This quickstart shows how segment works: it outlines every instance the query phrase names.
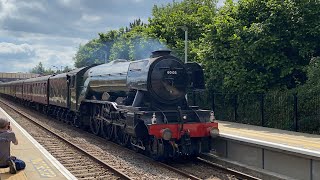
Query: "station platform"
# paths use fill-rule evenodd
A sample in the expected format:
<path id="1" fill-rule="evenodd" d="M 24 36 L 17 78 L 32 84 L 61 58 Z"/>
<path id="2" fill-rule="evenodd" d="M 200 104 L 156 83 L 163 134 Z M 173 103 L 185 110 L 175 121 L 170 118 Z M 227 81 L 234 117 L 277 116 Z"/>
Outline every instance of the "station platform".
<path id="1" fill-rule="evenodd" d="M 296 132 L 282 130 L 270 128 L 255 126 L 251 125 L 234 123 L 230 122 L 222 121 L 218 121 L 219 124 L 220 136 L 232 139 L 244 141 L 249 141 L 247 142 L 268 146 L 279 149 L 311 156 L 320 158 L 320 135 L 316 135 Z"/>
<path id="2" fill-rule="evenodd" d="M 277 178 L 269 178 L 261 177 L 261 179 L 300 179 L 311 180 L 320 179 L 320 135 L 316 135 L 282 130 L 276 129 L 236 123 L 224 121 L 218 121 L 219 125 L 220 134 L 212 143 L 212 153 L 220 158 L 227 160 L 229 163 L 240 164 L 245 167 L 263 172 L 256 175 L 267 174 Z"/>
<path id="3" fill-rule="evenodd" d="M 45 149 L 25 130 L 13 119 L 0 107 L 0 117 L 4 117 L 9 119 L 11 123 L 12 128 L 15 133 L 19 143 L 18 145 L 11 144 L 11 155 L 23 160 L 26 164 L 26 168 L 22 171 L 18 171 L 17 174 L 9 174 L 9 168 L 4 168 L 0 169 L 0 180 L 25 180 L 23 179 L 36 180 L 42 179 L 51 180 L 76 179 L 70 172 Z"/>

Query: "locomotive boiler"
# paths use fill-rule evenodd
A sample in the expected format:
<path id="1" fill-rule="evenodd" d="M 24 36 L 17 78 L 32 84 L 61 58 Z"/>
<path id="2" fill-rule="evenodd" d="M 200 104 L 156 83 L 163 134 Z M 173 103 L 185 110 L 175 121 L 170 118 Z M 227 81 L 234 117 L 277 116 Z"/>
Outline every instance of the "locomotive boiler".
<path id="1" fill-rule="evenodd" d="M 194 68 L 198 64 L 192 63 L 185 65 L 177 58 L 170 55 L 170 51 L 157 51 L 148 59 L 134 61 L 120 60 L 116 60 L 109 63 L 91 68 L 85 75 L 85 84 L 86 88 L 84 90 L 85 97 L 81 98 L 88 99 L 92 98 L 99 99 L 103 99 L 113 101 L 120 97 L 125 99 L 124 104 L 136 107 L 141 107 L 144 102 L 145 98 L 152 100 L 152 105 L 156 105 L 160 108 L 162 103 L 167 108 L 174 103 L 174 107 L 185 98 L 186 93 L 188 86 L 199 89 L 204 88 L 203 75 L 201 67 Z M 197 81 L 199 81 L 194 83 L 188 81 L 192 76 L 198 76 L 190 79 Z M 193 64 L 193 68 L 188 67 Z"/>

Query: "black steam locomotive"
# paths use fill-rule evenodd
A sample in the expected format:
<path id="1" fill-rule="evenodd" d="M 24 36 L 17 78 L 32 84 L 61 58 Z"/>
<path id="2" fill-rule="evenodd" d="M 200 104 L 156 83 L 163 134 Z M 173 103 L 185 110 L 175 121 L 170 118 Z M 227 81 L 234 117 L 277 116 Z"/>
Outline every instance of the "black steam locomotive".
<path id="1" fill-rule="evenodd" d="M 105 64 L 77 69 L 66 73 L 0 84 L 0 93 L 12 97 L 25 104 L 34 107 L 38 110 L 78 127 L 90 129 L 94 135 L 100 135 L 108 140 L 113 140 L 124 146 L 129 146 L 138 151 L 144 151 L 156 159 L 165 159 L 173 157 L 196 155 L 210 150 L 210 138 L 215 137 L 219 132 L 217 123 L 213 121 L 213 114 L 207 110 L 202 110 L 195 106 L 188 106 L 186 98 L 187 89 L 195 90 L 204 89 L 204 78 L 203 71 L 200 65 L 196 63 L 184 63 L 174 56 L 170 55 L 170 51 L 155 51 L 150 58 L 136 61 L 118 60 Z"/>

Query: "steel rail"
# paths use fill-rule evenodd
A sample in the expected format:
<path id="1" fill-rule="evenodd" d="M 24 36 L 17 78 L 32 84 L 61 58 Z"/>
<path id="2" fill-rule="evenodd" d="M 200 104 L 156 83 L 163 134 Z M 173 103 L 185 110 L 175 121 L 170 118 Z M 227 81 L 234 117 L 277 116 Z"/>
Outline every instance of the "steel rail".
<path id="1" fill-rule="evenodd" d="M 189 173 L 178 169 L 169 165 L 164 163 L 158 162 L 159 165 L 166 168 L 179 174 L 185 176 L 185 177 L 190 179 L 193 180 L 202 180 L 202 179 L 195 176 Z"/>
<path id="2" fill-rule="evenodd" d="M 200 157 L 197 157 L 197 160 L 200 162 L 219 170 L 226 172 L 235 176 L 240 179 L 253 180 L 260 180 L 260 178 L 255 177 L 241 172 L 230 168 L 225 167 L 219 164 L 214 163 L 209 160 L 204 159 Z M 206 156 L 208 156 L 204 154 L 200 155 L 204 157 Z"/>
<path id="3" fill-rule="evenodd" d="M 119 171 L 114 167 L 110 165 L 96 157 L 77 145 L 72 143 L 63 137 L 56 133 L 51 131 L 51 130 L 40 124 L 34 120 L 33 119 L 31 116 L 26 113 L 21 111 L 22 110 L 17 109 L 13 106 L 10 104 L 8 104 L 1 99 L 0 98 L 0 102 L 6 106 L 13 110 L 19 114 L 24 117 L 37 126 L 45 130 L 61 140 L 70 145 L 73 147 L 86 155 L 94 161 L 106 168 L 108 169 L 120 177 L 121 179 L 132 180 L 132 178 L 131 178 L 125 174 Z"/>
<path id="4" fill-rule="evenodd" d="M 121 176 L 125 179 L 132 179 L 126 175 L 122 173 L 117 171 L 114 167 L 110 166 L 104 162 L 93 156 L 88 152 L 80 147 L 71 143 L 59 135 L 52 132 L 45 127 L 39 124 L 30 118 L 28 114 L 22 112 L 18 112 L 13 106 L 13 108 L 9 105 L 5 103 L 0 98 L 0 102 L 8 106 L 12 109 L 16 111 L 20 114 L 33 122 L 40 127 L 45 129 L 59 138 L 75 147 L 77 149 L 81 151 L 89 156 L 94 160 L 100 164 L 115 172 Z M 254 177 L 250 175 L 234 170 L 223 166 L 212 162 L 209 160 L 204 159 L 200 157 L 197 157 L 197 160 L 205 164 L 214 168 L 225 172 L 233 175 L 241 179 L 255 180 L 259 180 L 259 178 Z M 201 178 L 195 176 L 189 173 L 169 165 L 164 163 L 154 161 L 155 165 L 158 165 L 162 167 L 170 170 L 189 179 L 196 180 L 200 180 Z M 96 136 L 81 129 L 78 130 L 82 132 L 93 137 L 93 135 L 95 139 L 99 139 L 102 142 L 107 142 L 105 141 L 107 140 L 101 137 L 97 136 Z M 142 154 L 136 153 L 136 156 L 139 156 L 145 158 L 151 159 L 151 158 L 147 156 Z M 111 143 L 116 146 L 123 148 L 123 146 L 111 141 L 106 141 L 109 143 Z M 208 155 L 203 154 L 200 156 L 204 157 Z M 135 151 L 131 149 L 127 149 L 130 150 L 128 151 L 135 152 Z"/>
<path id="5" fill-rule="evenodd" d="M 154 163 L 154 164 L 174 172 L 186 178 L 193 180 L 201 180 L 201 178 L 199 178 L 187 172 L 183 171 L 171 166 L 164 163 L 154 161 Z M 45 127 L 38 123 L 33 120 L 32 121 L 32 117 L 26 113 L 22 112 L 16 110 L 16 108 L 8 103 L 4 102 L 1 98 L 0 101 L 1 102 L 21 115 L 30 120 L 35 124 L 41 128 L 43 128 L 56 136 L 60 139 L 69 144 L 71 143 L 64 138 L 59 135 L 52 132 Z M 107 166 L 108 170 L 110 168 L 113 172 L 120 173 L 119 175 L 124 177 L 122 178 L 124 179 L 131 179 L 131 178 L 124 174 L 120 172 L 118 172 L 114 167 L 110 166 L 104 162 L 93 156 L 88 152 L 80 147 L 76 146 L 78 145 L 71 144 L 71 146 L 72 146 L 84 153 L 90 157 L 95 161 L 104 166 Z M 102 142 L 107 142 L 105 141 L 107 140 L 101 137 L 97 136 L 96 136 L 81 129 L 77 129 L 80 131 L 85 134 L 93 137 L 97 140 L 98 139 Z M 132 149 L 128 149 L 129 151 L 134 152 L 136 156 L 140 156 L 142 158 L 148 158 L 148 159 L 153 161 L 150 157 L 137 153 L 133 150 Z M 111 143 L 116 146 L 119 147 L 123 148 L 123 146 L 111 141 L 106 141 L 109 143 Z M 49 117 L 47 118 L 51 118 L 53 117 Z"/>

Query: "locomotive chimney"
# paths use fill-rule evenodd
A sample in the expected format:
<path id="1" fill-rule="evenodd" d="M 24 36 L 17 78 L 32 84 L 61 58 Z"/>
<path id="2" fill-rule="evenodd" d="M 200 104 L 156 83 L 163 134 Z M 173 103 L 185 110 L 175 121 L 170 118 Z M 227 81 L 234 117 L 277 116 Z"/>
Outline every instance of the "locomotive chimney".
<path id="1" fill-rule="evenodd" d="M 156 50 L 158 51 L 153 51 L 151 57 L 152 58 L 154 58 L 162 56 L 170 55 L 171 51 L 169 50 Z"/>

